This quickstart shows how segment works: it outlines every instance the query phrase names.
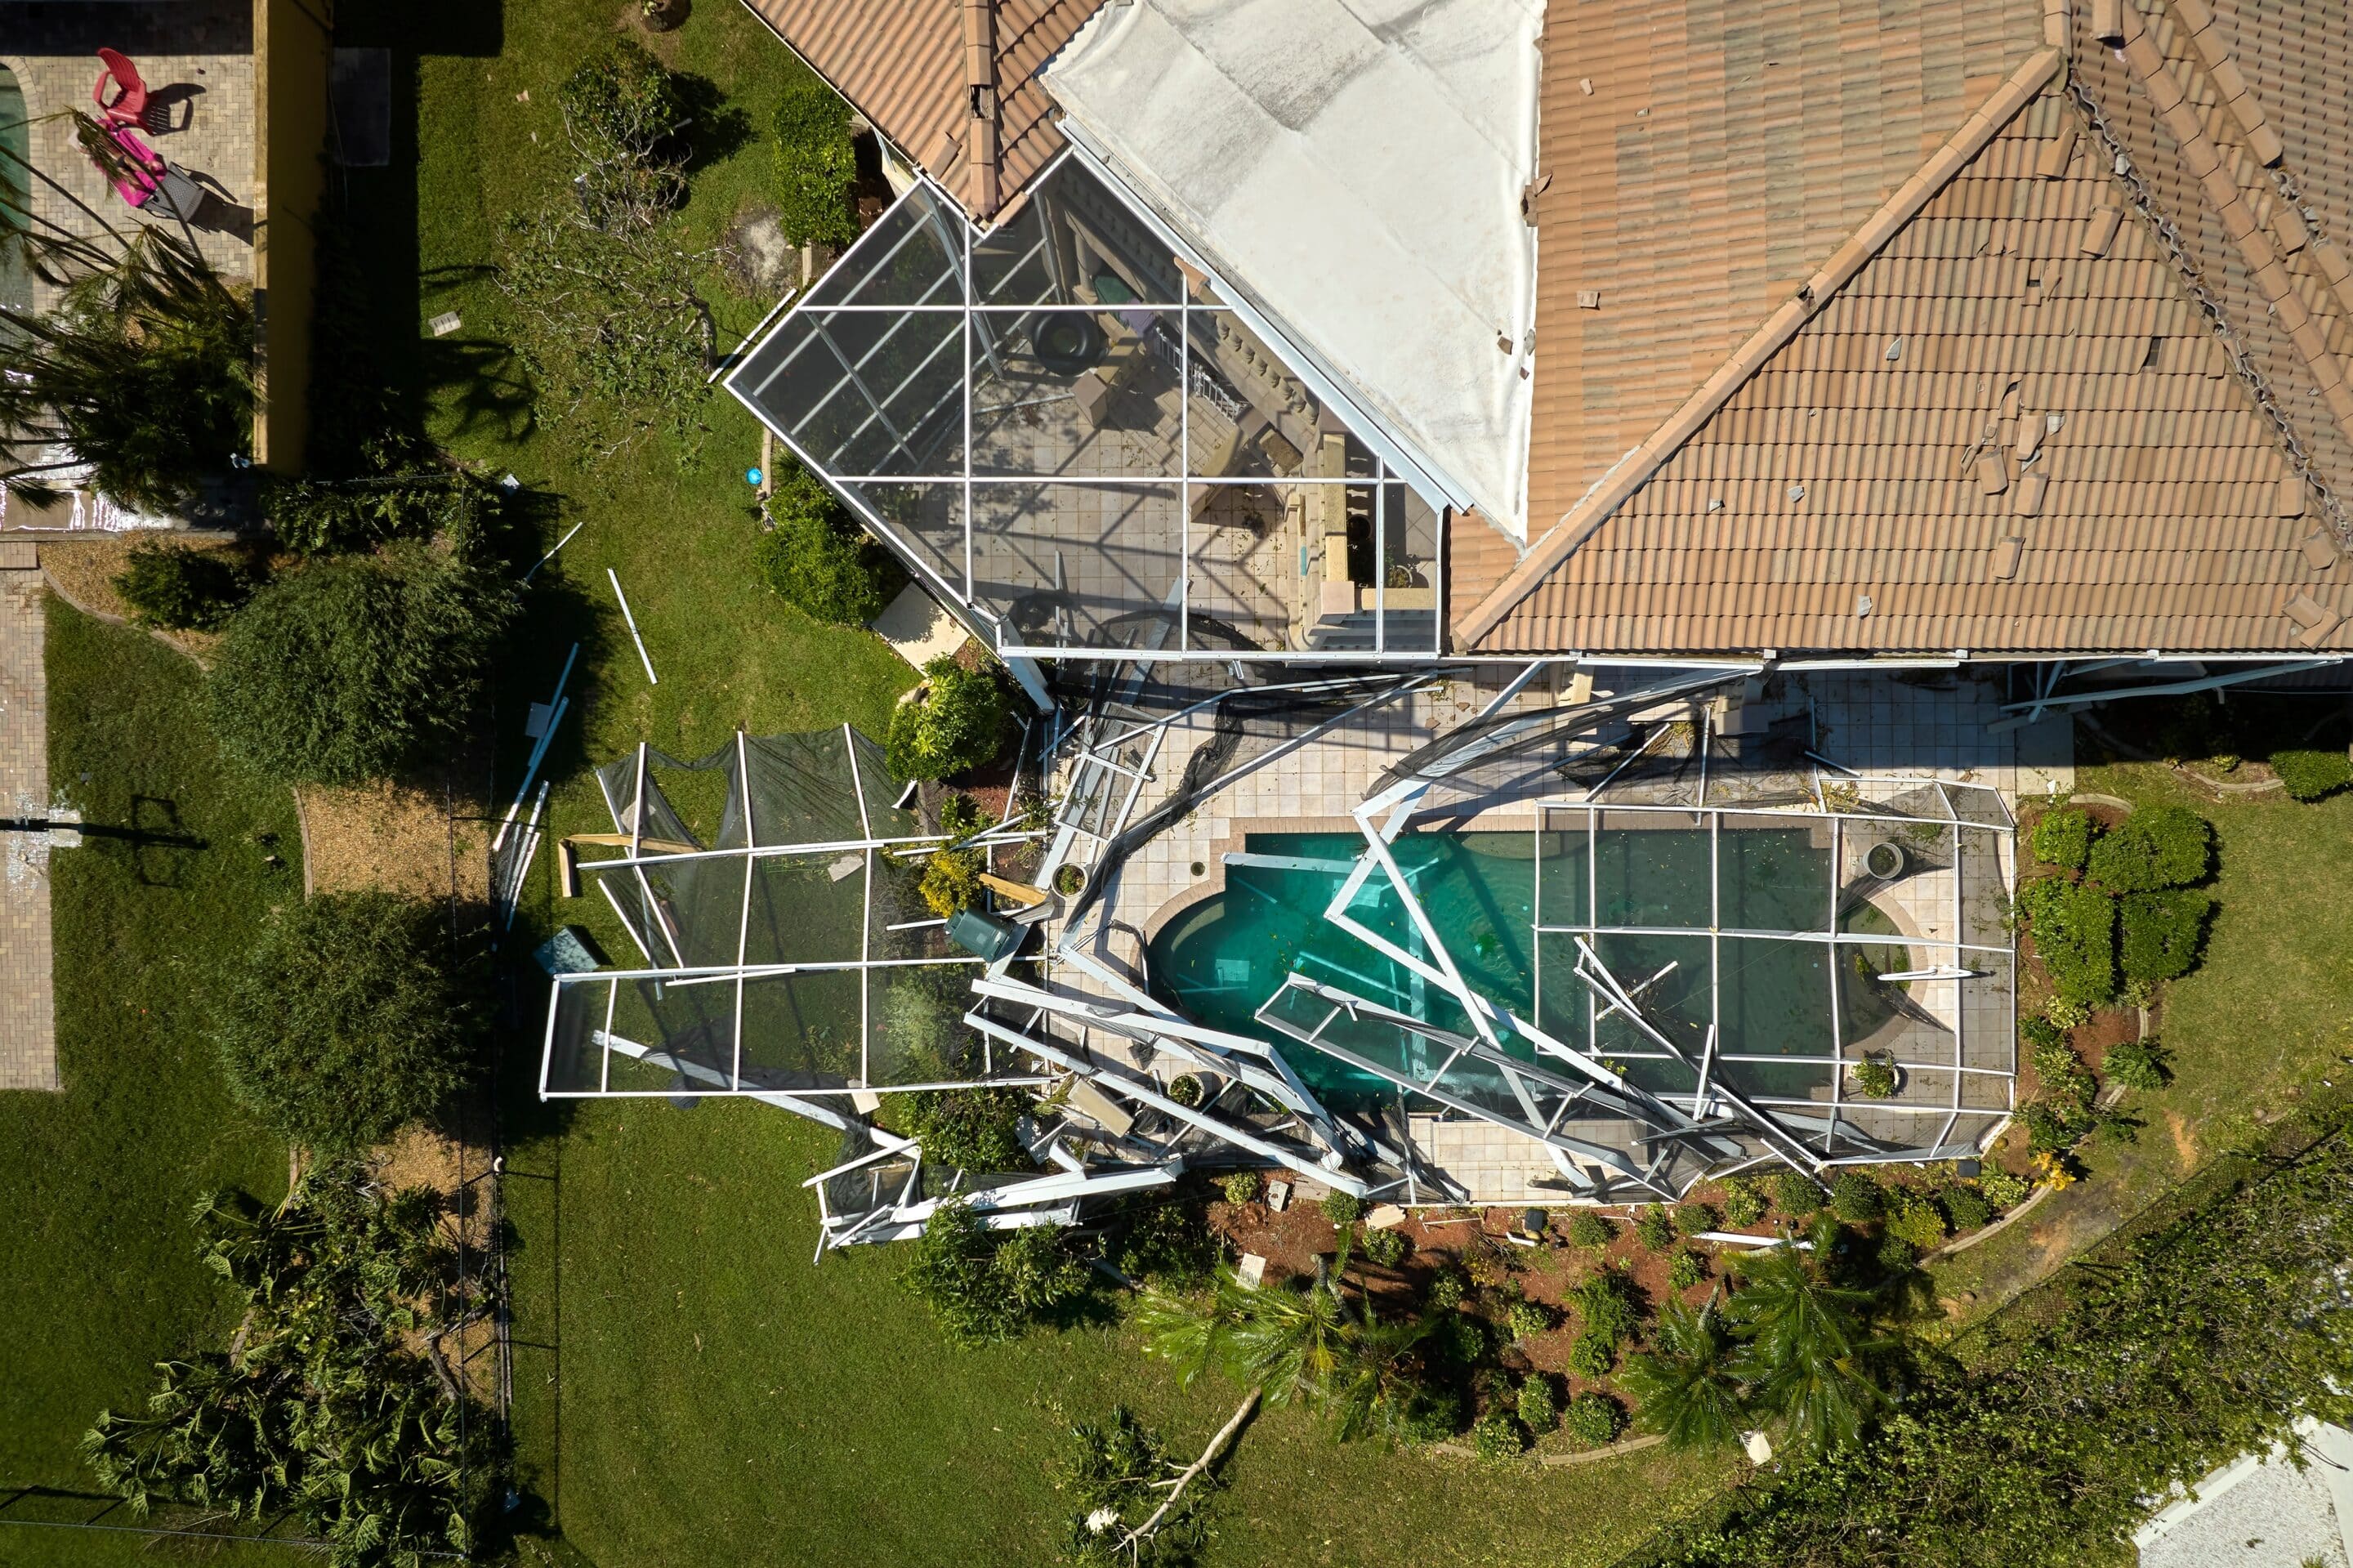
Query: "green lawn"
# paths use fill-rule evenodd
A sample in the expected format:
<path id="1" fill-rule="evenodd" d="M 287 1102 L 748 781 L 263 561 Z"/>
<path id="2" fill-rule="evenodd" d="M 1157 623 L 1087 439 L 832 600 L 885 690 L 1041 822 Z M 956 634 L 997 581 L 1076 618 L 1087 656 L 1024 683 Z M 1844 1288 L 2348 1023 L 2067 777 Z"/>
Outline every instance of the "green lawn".
<path id="1" fill-rule="evenodd" d="M 229 772 L 208 738 L 195 666 L 142 634 L 94 621 L 51 599 L 47 635 L 50 779 L 93 828 L 84 844 L 51 859 L 57 1025 L 64 1092 L 0 1094 L 0 1315 L 7 1327 L 0 1396 L 0 1496 L 21 1486 L 90 1491 L 75 1446 L 99 1408 L 143 1402 L 158 1359 L 227 1335 L 230 1301 L 196 1263 L 187 1213 L 204 1191 L 237 1184 L 269 1201 L 284 1192 L 286 1150 L 230 1104 L 203 1029 L 210 978 L 238 958 L 269 903 L 300 894 L 299 871 L 268 869 L 256 834 L 271 833 L 290 863 L 300 854 L 290 795 Z M 142 1539 L 0 1526 L 0 1565 L 130 1563 Z M 18 1503 L 10 1516 L 89 1518 L 93 1504 Z"/>
<path id="2" fill-rule="evenodd" d="M 2010 1297 L 2060 1261 L 2077 1255 L 2215 1155 L 2256 1141 L 2259 1116 L 2271 1119 L 2325 1078 L 2342 1078 L 2353 1043 L 2353 913 L 2337 881 L 2341 868 L 2353 866 L 2353 793 L 2306 805 L 2274 794 L 2216 801 L 2158 764 L 2123 764 L 2081 770 L 2078 788 L 2149 804 L 2183 803 L 2213 821 L 2220 848 L 2212 892 L 2219 906 L 2201 967 L 2164 991 L 2158 1034 L 2171 1053 L 2177 1078 L 2163 1091 L 2128 1094 L 2124 1107 L 2147 1123 L 2132 1145 L 2095 1140 L 2086 1151 L 2090 1178 L 2047 1199 L 2024 1222 L 1936 1269 L 1940 1292 L 1982 1309 Z"/>
<path id="3" fill-rule="evenodd" d="M 516 1427 L 525 1481 L 565 1533 L 557 1554 L 605 1564 L 1048 1562 L 1059 1511 L 1048 1472 L 1061 1426 L 1126 1399 L 1187 1445 L 1204 1439 L 1231 1407 L 1230 1390 L 1177 1391 L 1113 1325 L 954 1355 L 894 1281 L 903 1257 L 885 1248 L 812 1263 L 814 1205 L 798 1182 L 831 1158 L 833 1135 L 764 1107 L 708 1103 L 690 1115 L 656 1103 L 544 1110 L 520 1091 L 509 1098 L 507 1205 L 515 1224 Z M 501 342 L 502 305 L 487 275 L 500 215 L 542 200 L 563 175 L 554 89 L 586 48 L 615 25 L 610 0 L 506 7 L 502 24 L 419 29 L 406 14 L 344 12 L 344 41 L 417 50 L 414 156 L 350 178 L 387 319 L 386 351 L 430 400 L 435 434 L 457 451 L 563 497 L 541 536 L 586 524 L 533 586 L 522 645 L 501 685 L 497 793 L 502 806 L 519 773 L 521 705 L 544 696 L 573 641 L 583 642 L 565 731 L 551 755 L 558 831 L 610 831 L 586 765 L 626 755 L 641 739 L 685 758 L 722 746 L 739 724 L 756 734 L 852 723 L 876 735 L 914 673 L 867 632 L 819 627 L 762 589 L 749 571 L 754 520 L 743 470 L 759 458 L 757 426 L 718 399 L 703 461 L 683 468 L 664 442 L 585 471 L 564 429 L 530 426 Z M 1607 1563 L 1661 1515 L 1713 1489 L 1723 1465 L 1662 1456 L 1575 1469 L 1483 1470 L 1437 1457 L 1339 1448 L 1289 1413 L 1261 1420 L 1242 1443 L 1216 1563 Z M 709 78 L 745 116 L 751 139 L 698 172 L 681 237 L 707 245 L 773 168 L 766 132 L 783 48 L 738 5 L 706 0 L 675 40 L 674 67 Z M 580 922 L 628 957 L 600 905 L 555 903 L 543 863 L 518 928 Z M 660 682 L 649 685 L 612 599 L 606 569 L 619 574 Z M 535 1067 L 543 984 L 525 986 L 527 1026 L 509 1052 L 518 1077 Z M 722 323 L 745 330 L 775 302 L 731 295 L 713 281 Z M 466 325 L 449 339 L 423 339 L 418 323 L 451 309 Z"/>

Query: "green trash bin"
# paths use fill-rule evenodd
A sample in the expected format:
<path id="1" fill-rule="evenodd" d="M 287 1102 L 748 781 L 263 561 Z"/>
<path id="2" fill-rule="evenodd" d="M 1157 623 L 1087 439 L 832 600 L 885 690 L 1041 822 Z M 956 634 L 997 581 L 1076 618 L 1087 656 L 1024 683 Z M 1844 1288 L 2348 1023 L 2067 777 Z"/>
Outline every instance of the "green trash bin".
<path id="1" fill-rule="evenodd" d="M 1022 927 L 969 907 L 950 918 L 945 930 L 949 938 L 958 946 L 991 964 L 1012 955 L 1019 949 L 1027 933 Z"/>

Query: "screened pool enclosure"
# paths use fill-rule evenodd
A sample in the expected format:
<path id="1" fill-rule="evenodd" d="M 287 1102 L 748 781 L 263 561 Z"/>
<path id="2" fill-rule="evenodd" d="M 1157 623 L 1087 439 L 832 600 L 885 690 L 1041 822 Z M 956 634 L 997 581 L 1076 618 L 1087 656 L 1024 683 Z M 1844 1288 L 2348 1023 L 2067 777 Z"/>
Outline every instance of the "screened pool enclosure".
<path id="1" fill-rule="evenodd" d="M 930 184 L 913 186 L 735 365 L 724 385 L 912 565 L 935 594 L 1002 654 L 1430 657 L 1439 643 L 1442 494 L 1327 378 L 1293 368 L 1307 362 L 1262 315 L 1221 291 L 1172 236 L 1077 159 L 1067 157 L 993 228 L 978 231 Z"/>

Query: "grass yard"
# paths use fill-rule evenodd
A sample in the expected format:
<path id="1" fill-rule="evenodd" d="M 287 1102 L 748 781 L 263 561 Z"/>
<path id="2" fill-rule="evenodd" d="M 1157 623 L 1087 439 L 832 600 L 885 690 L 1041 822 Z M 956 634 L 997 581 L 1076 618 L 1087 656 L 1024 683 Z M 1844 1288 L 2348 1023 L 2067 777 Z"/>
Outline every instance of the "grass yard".
<path id="1" fill-rule="evenodd" d="M 6 1322 L 5 1375 L 0 1375 L 0 1498 L 20 1487 L 90 1491 L 75 1446 L 100 1407 L 140 1405 L 153 1382 L 153 1362 L 198 1344 L 220 1344 L 231 1328 L 228 1298 L 196 1264 L 187 1215 L 201 1192 L 236 1184 L 269 1202 L 283 1194 L 287 1150 L 230 1104 L 204 1031 L 209 979 L 239 957 L 269 903 L 299 895 L 299 837 L 290 794 L 231 773 L 210 742 L 195 666 L 143 634 L 88 619 L 52 598 L 47 634 L 50 780 L 91 824 L 83 845 L 51 859 L 57 1027 L 64 1092 L 0 1094 L 0 1321 Z M 0 1525 L 0 1563 L 8 1568 L 153 1561 L 141 1538 Z M 28 1498 L 5 1517 L 89 1519 L 99 1505 Z M 262 834 L 274 834 L 289 868 L 268 869 Z M 240 1562 L 292 1560 L 280 1552 L 239 1547 Z"/>
<path id="2" fill-rule="evenodd" d="M 2161 1091 L 2128 1093 L 2124 1107 L 2147 1122 L 2132 1145 L 2096 1139 L 2087 1150 L 2090 1178 L 2045 1200 L 2025 1222 L 1936 1268 L 1939 1293 L 1979 1310 L 1992 1307 L 2086 1248 L 2216 1155 L 2254 1142 L 2260 1127 L 2326 1078 L 2342 1078 L 2353 1044 L 2353 915 L 2337 883 L 2338 869 L 2353 865 L 2353 794 L 2302 805 L 2276 794 L 2216 800 L 2159 764 L 2120 764 L 2081 770 L 2077 788 L 2150 805 L 2179 802 L 2212 821 L 2220 848 L 2212 891 L 2218 906 L 2200 968 L 2166 987 L 2158 1033 L 2170 1053 L 2176 1080 Z"/>

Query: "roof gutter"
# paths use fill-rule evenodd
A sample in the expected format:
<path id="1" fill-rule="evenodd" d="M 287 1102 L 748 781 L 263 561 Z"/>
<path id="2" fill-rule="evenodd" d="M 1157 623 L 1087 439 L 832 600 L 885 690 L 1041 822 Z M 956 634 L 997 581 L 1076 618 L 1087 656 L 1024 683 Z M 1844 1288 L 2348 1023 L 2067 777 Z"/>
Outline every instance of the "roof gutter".
<path id="1" fill-rule="evenodd" d="M 2059 73 L 2064 56 L 2058 48 L 2043 48 L 2025 61 L 1920 169 L 1700 387 L 1672 417 L 1584 495 L 1455 628 L 1455 643 L 1467 649 L 1487 637 L 1514 608 L 1604 524 L 1780 349 L 2036 97 Z"/>

